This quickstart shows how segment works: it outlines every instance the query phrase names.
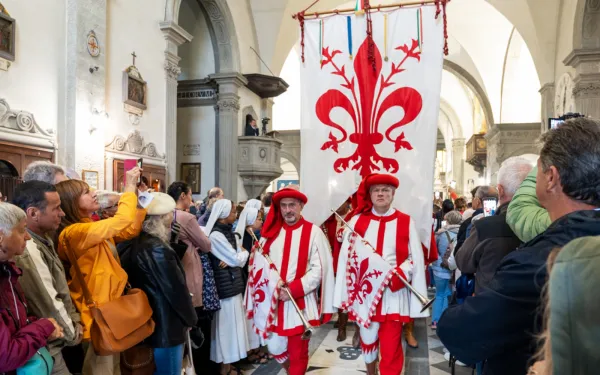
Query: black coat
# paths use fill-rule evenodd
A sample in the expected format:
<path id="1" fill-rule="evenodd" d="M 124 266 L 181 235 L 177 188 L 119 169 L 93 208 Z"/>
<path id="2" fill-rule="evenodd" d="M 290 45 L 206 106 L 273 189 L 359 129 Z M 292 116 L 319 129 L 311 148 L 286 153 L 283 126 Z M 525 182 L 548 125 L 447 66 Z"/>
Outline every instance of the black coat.
<path id="1" fill-rule="evenodd" d="M 472 224 L 470 235 L 456 253 L 455 257 L 458 268 L 462 273 L 471 274 L 475 273 L 476 277 L 475 294 L 478 294 L 486 287 L 493 277 L 503 258 L 511 252 L 517 249 L 522 243 L 506 222 L 506 215 L 509 203 L 499 206 L 494 216 L 485 217 L 475 221 Z"/>
<path id="2" fill-rule="evenodd" d="M 483 213 L 483 209 L 478 209 L 473 212 L 473 213 L 471 217 L 461 223 L 458 234 L 457 235 L 457 243 L 454 252 L 455 255 L 465 241 L 467 237 L 467 231 L 472 222 L 472 219 L 476 216 Z"/>
<path id="3" fill-rule="evenodd" d="M 156 325 L 154 333 L 144 341 L 153 348 L 164 347 L 170 347 L 182 344 L 186 341 L 187 329 L 196 325 L 197 318 L 187 286 L 183 267 L 177 255 L 171 247 L 160 239 L 149 234 L 142 232 L 139 237 L 122 244 L 119 248 L 119 254 L 123 268 L 127 273 L 131 286 L 143 290 L 147 295 L 153 311 L 152 317 Z"/>
<path id="4" fill-rule="evenodd" d="M 257 128 L 253 128 L 250 124 L 246 124 L 245 128 L 245 132 L 244 135 L 247 136 L 259 136 L 259 129 Z"/>
<path id="5" fill-rule="evenodd" d="M 488 359 L 483 372 L 487 375 L 524 375 L 536 349 L 537 341 L 535 336 L 541 331 L 542 318 L 539 314 L 542 290 L 547 278 L 546 261 L 552 250 L 563 246 L 575 238 L 600 235 L 600 211 L 577 211 L 558 219 L 544 232 L 504 258 L 490 283 L 488 288 L 475 296 L 467 298 L 463 304 L 451 307 L 446 310 L 437 324 L 437 334 L 446 348 L 459 360 L 469 365 Z"/>

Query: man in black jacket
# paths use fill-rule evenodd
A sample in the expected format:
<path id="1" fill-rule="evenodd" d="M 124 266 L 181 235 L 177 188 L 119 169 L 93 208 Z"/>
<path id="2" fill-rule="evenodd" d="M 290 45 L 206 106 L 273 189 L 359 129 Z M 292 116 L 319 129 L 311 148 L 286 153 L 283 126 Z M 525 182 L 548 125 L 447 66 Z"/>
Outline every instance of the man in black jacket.
<path id="1" fill-rule="evenodd" d="M 455 250 L 455 254 L 456 254 L 465 241 L 468 236 L 470 228 L 473 218 L 483 213 L 483 200 L 486 198 L 497 198 L 498 196 L 497 190 L 491 186 L 481 186 L 475 189 L 477 190 L 473 195 L 472 208 L 475 210 L 470 218 L 466 219 L 461 225 L 458 232 L 457 237 L 457 242 Z"/>
<path id="2" fill-rule="evenodd" d="M 244 136 L 259 136 L 259 129 L 257 126 L 256 121 L 255 119 L 251 119 L 248 123 L 246 123 Z"/>
<path id="3" fill-rule="evenodd" d="M 536 349 L 536 334 L 540 333 L 542 320 L 539 314 L 542 289 L 547 279 L 546 264 L 547 257 L 553 249 L 563 246 L 575 238 L 600 235 L 600 156 L 600 123 L 589 119 L 577 118 L 566 122 L 558 128 L 547 132 L 542 137 L 543 146 L 538 163 L 536 190 L 539 201 L 548 210 L 552 223 L 546 231 L 504 258 L 487 288 L 473 297 L 467 298 L 463 304 L 447 309 L 438 323 L 437 333 L 443 343 L 458 360 L 470 364 L 486 360 L 484 375 L 524 375 Z"/>
<path id="4" fill-rule="evenodd" d="M 519 247 L 521 242 L 511 229 L 506 222 L 506 214 L 509 204 L 518 188 L 532 168 L 532 164 L 527 159 L 520 157 L 511 157 L 503 162 L 498 173 L 498 183 L 497 187 L 499 199 L 495 215 L 477 220 L 473 220 L 469 236 L 455 256 L 458 269 L 463 273 L 471 274 L 475 273 L 475 294 L 481 292 L 491 280 L 502 258 Z"/>

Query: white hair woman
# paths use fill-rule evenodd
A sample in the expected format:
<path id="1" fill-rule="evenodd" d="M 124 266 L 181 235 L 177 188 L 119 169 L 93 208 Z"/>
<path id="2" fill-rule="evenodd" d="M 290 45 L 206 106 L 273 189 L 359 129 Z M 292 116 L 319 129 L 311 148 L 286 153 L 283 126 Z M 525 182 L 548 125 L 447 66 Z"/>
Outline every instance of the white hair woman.
<path id="1" fill-rule="evenodd" d="M 181 375 L 183 354 L 188 330 L 196 324 L 197 318 L 186 282 L 184 269 L 175 251 L 169 246 L 170 228 L 176 203 L 169 195 L 157 192 L 151 194 L 153 199 L 147 208 L 147 215 L 142 225 L 142 232 L 140 236 L 120 246 L 120 257 L 122 265 L 129 276 L 129 281 L 132 287 L 142 289 L 148 296 L 153 312 L 152 318 L 156 324 L 154 333 L 144 341 L 153 348 L 157 374 L 166 375 Z"/>
<path id="2" fill-rule="evenodd" d="M 32 316 L 27 317 L 27 310 L 26 301 L 18 281 L 21 271 L 14 263 L 13 258 L 24 253 L 27 241 L 31 238 L 26 229 L 26 213 L 18 207 L 7 203 L 0 203 L 0 373 L 12 372 L 23 366 L 34 356 L 42 353 L 43 359 L 51 369 L 53 362 L 48 351 L 44 348 L 49 341 L 63 337 L 63 330 L 54 319 L 38 319 Z"/>
<path id="3" fill-rule="evenodd" d="M 242 269 L 249 256 L 248 252 L 239 246 L 232 229 L 232 225 L 236 218 L 236 211 L 232 202 L 223 198 L 214 203 L 205 230 L 211 242 L 212 249 L 210 255 L 221 306 L 221 310 L 214 315 L 212 330 L 214 334 L 211 347 L 210 359 L 217 363 L 222 363 L 221 374 L 228 374 L 235 375 L 242 374 L 241 370 L 230 365 L 247 356 L 249 345 L 247 333 L 246 320 L 242 297 L 245 287 Z M 221 262 L 227 265 L 223 268 L 219 267 Z"/>

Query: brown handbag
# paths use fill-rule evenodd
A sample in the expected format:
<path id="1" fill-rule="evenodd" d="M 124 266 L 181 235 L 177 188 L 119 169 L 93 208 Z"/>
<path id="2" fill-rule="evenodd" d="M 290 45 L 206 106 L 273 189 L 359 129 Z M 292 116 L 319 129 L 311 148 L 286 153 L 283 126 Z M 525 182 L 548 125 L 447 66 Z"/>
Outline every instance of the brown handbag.
<path id="1" fill-rule="evenodd" d="M 117 299 L 99 305 L 94 301 L 74 255 L 64 241 L 63 244 L 70 262 L 80 283 L 86 304 L 90 310 L 93 320 L 90 333 L 93 348 L 97 355 L 104 356 L 119 353 L 133 347 L 151 335 L 154 331 L 155 324 L 152 318 L 152 311 L 147 296 L 142 290 L 133 288 Z"/>
<path id="2" fill-rule="evenodd" d="M 120 354 L 121 359 L 120 363 L 121 375 L 153 375 L 156 368 L 154 360 L 153 349 L 144 345 L 140 345 L 126 350 Z"/>

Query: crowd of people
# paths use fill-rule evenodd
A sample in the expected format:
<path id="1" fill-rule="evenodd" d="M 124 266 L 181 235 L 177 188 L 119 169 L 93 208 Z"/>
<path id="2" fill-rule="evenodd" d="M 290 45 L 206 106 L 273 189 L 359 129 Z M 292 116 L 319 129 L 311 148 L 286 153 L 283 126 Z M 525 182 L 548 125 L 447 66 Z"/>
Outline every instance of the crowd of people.
<path id="1" fill-rule="evenodd" d="M 150 373 L 170 375 L 195 366 L 197 374 L 243 374 L 239 361 L 263 364 L 275 359 L 290 375 L 303 375 L 308 368 L 310 327 L 322 325 L 338 314 L 338 341 L 345 341 L 347 321 L 357 323 L 355 345 L 361 348 L 368 375 L 399 375 L 404 367 L 403 333 L 409 346 L 418 346 L 411 329 L 414 320 L 430 315 L 415 294 L 427 295 L 427 283 L 436 289 L 431 322 L 450 357 L 485 374 L 593 374 L 600 364 L 596 348 L 599 307 L 592 294 L 599 281 L 596 271 L 600 258 L 597 248 L 600 231 L 600 122 L 578 117 L 544 134 L 537 167 L 522 157 L 512 157 L 502 162 L 495 186 L 479 186 L 470 193 L 473 198 L 455 197 L 434 205 L 433 242 L 423 247 L 413 218 L 392 207 L 399 180 L 388 174 L 373 174 L 363 179 L 357 191 L 320 227 L 304 219 L 301 212 L 309 199 L 295 186 L 235 204 L 216 186 L 200 201 L 194 203 L 190 186 L 184 182 L 172 182 L 166 193 L 152 192 L 140 201 L 138 192 L 148 190 L 138 167 L 127 171 L 124 193 L 91 190 L 83 180 L 68 179 L 60 166 L 45 162 L 32 162 L 8 203 L 0 202 L 0 374 L 130 374 L 148 366 Z M 496 211 L 485 210 L 484 201 L 497 201 Z"/>

